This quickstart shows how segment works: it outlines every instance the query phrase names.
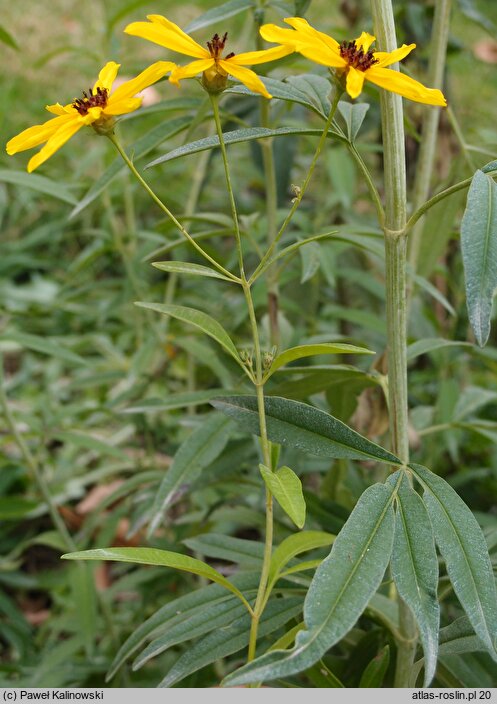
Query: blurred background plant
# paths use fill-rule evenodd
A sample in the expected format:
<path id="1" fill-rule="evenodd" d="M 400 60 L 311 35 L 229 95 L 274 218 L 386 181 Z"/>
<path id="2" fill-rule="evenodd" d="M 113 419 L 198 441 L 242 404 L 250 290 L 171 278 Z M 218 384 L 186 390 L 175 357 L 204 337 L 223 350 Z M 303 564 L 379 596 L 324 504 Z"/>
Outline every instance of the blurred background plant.
<path id="1" fill-rule="evenodd" d="M 113 660 L 117 673 L 107 686 L 155 687 L 174 664 L 181 687 L 215 685 L 245 654 L 234 644 L 224 652 L 214 640 L 205 657 L 210 630 L 192 617 L 178 620 L 182 594 L 193 592 L 199 614 L 210 598 L 219 616 L 217 586 L 205 587 L 201 579 L 155 567 L 66 565 L 59 560 L 69 537 L 78 548 L 150 545 L 198 556 L 228 575 L 237 567 L 251 590 L 251 571 L 259 565 L 264 502 L 257 474 L 257 444 L 226 421 L 222 438 L 202 436 L 202 462 L 189 461 L 168 489 L 166 505 L 157 506 L 155 495 L 180 446 L 206 425 L 209 398 L 243 386 L 238 367 L 192 330 L 132 305 L 135 300 L 156 300 L 202 308 L 251 347 L 243 296 L 211 280 L 165 275 L 149 264 L 169 257 L 192 260 L 192 253 L 131 178 L 104 140 L 82 133 L 34 175 L 25 174 L 25 155 L 3 160 L 0 171 L 0 214 L 3 236 L 0 262 L 1 334 L 5 392 L 10 414 L 1 434 L 0 513 L 0 685 L 5 686 L 103 686 Z M 282 346 L 341 339 L 377 350 L 376 361 L 354 357 L 333 365 L 325 357 L 279 372 L 267 392 L 314 403 L 378 442 L 387 430 L 383 352 L 385 348 L 382 235 L 364 185 L 346 149 L 337 143 L 326 152 L 284 244 L 335 229 L 335 237 L 301 246 L 279 272 L 279 332 Z M 466 195 L 463 190 L 432 209 L 425 221 L 409 322 L 411 437 L 413 459 L 434 468 L 461 494 L 484 529 L 493 558 L 497 547 L 497 401 L 495 331 L 486 349 L 475 347 L 468 324 L 458 230 Z M 199 42 L 227 29 L 235 52 L 255 48 L 254 1 L 232 0 L 211 25 L 212 2 L 182 3 L 54 0 L 49 6 L 28 0 L 3 8 L 0 35 L 4 60 L 1 142 L 39 120 L 45 103 L 77 97 L 107 59 L 122 62 L 121 76 L 132 76 L 167 52 L 121 33 L 124 25 L 154 11 L 195 30 Z M 497 156 L 495 120 L 497 7 L 492 0 L 454 1 L 444 92 L 451 107 L 441 118 L 432 192 L 463 179 Z M 147 179 L 208 249 L 232 266 L 236 261 L 220 154 L 204 151 L 147 171 Z M 389 602 L 378 593 L 352 632 L 318 665 L 291 680 L 300 687 L 391 686 L 393 671 Z M 213 132 L 207 102 L 195 82 L 184 82 L 180 91 L 163 82 L 148 90 L 145 109 L 122 121 L 123 140 L 147 160 Z M 299 470 L 305 487 L 308 515 L 306 527 L 337 533 L 366 487 L 385 470 L 339 460 L 327 461 L 284 448 L 284 461 Z M 253 143 L 230 146 L 247 259 L 254 265 L 266 239 L 265 191 L 262 150 Z M 443 625 L 448 646 L 441 653 L 436 683 L 440 686 L 496 686 L 496 666 L 485 653 L 457 654 L 452 624 L 463 612 L 442 574 Z M 310 21 L 342 40 L 371 28 L 368 1 L 298 3 L 277 1 L 258 8 L 272 22 L 304 10 Z M 278 208 L 285 214 L 313 155 L 315 136 L 291 136 L 274 140 Z M 405 67 L 419 78 L 426 74 L 434 2 L 395 1 L 400 43 L 415 41 L 419 47 Z M 358 149 L 374 173 L 380 173 L 379 104 L 366 90 L 361 100 L 370 104 L 357 138 Z M 261 125 L 259 102 L 250 97 L 235 94 L 222 99 L 224 130 Z M 309 109 L 277 100 L 269 118 L 276 125 L 320 127 Z M 408 176 L 413 182 L 419 147 L 422 107 L 407 105 Z M 270 75 L 280 79 L 312 70 L 303 58 L 288 57 Z M 256 308 L 265 326 L 264 347 L 272 346 L 264 285 L 254 289 Z M 320 83 L 295 78 L 293 84 L 319 105 Z M 142 622 L 169 601 L 170 607 L 130 640 L 116 660 L 115 653 Z M 152 641 L 135 670 L 122 663 L 139 645 Z M 276 512 L 276 529 L 280 540 L 293 532 L 285 514 Z M 45 484 L 57 508 L 58 527 L 42 494 Z M 195 668 L 184 661 L 194 639 Z"/>

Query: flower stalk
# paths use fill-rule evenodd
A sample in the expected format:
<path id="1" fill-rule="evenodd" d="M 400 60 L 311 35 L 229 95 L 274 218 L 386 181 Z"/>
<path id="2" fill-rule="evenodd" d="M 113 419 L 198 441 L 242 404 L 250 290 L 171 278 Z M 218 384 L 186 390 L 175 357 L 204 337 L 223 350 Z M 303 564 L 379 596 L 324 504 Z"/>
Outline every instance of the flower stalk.
<path id="1" fill-rule="evenodd" d="M 381 91 L 381 109 L 385 172 L 385 219 L 384 224 L 387 314 L 387 344 L 390 430 L 392 450 L 405 464 L 409 461 L 406 339 L 407 335 L 406 302 L 407 202 L 406 191 L 405 143 L 404 138 L 402 98 L 393 92 Z M 399 596 L 399 637 L 397 641 L 397 657 L 395 679 L 395 687 L 408 687 L 416 650 L 417 638 L 417 628 L 413 615 L 407 606 Z M 383 51 L 393 51 L 397 45 L 392 0 L 372 0 L 372 11 L 378 44 Z"/>

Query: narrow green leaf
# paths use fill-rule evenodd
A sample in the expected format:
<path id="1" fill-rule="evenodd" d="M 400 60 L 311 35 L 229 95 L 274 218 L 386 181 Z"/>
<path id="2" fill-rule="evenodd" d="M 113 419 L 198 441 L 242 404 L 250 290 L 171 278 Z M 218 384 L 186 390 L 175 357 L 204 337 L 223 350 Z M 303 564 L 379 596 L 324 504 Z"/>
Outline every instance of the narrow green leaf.
<path id="1" fill-rule="evenodd" d="M 214 533 L 206 533 L 192 538 L 184 539 L 184 544 L 192 550 L 210 558 L 226 560 L 237 563 L 244 567 L 249 566 L 259 566 L 263 558 L 264 548 L 264 544 L 260 541 L 241 539 L 226 535 Z"/>
<path id="2" fill-rule="evenodd" d="M 89 366 L 89 362 L 65 347 L 63 342 L 59 340 L 55 341 L 49 338 L 13 330 L 2 331 L 2 338 L 13 341 L 21 346 L 62 360 L 80 366 Z"/>
<path id="3" fill-rule="evenodd" d="M 388 645 L 385 645 L 367 666 L 361 677 L 359 687 L 362 688 L 382 688 L 384 678 L 390 661 L 390 650 Z"/>
<path id="4" fill-rule="evenodd" d="M 168 395 L 164 398 L 157 398 L 145 399 L 136 405 L 122 409 L 120 412 L 132 414 L 161 412 L 165 410 L 170 410 L 205 404 L 209 403 L 212 399 L 222 394 L 226 395 L 232 393 L 225 389 L 219 388 L 216 388 L 203 391 L 185 392 Z M 233 395 L 237 395 L 238 392 L 232 391 Z"/>
<path id="5" fill-rule="evenodd" d="M 64 443 L 80 448 L 96 452 L 100 455 L 109 455 L 121 460 L 129 460 L 129 456 L 121 449 L 104 440 L 79 431 L 61 431 L 54 433 L 52 437 Z"/>
<path id="6" fill-rule="evenodd" d="M 496 646 L 497 626 L 497 592 L 491 563 L 484 535 L 472 512 L 447 482 L 420 465 L 409 465 L 415 476 L 424 488 L 424 499 L 434 530 L 436 540 L 447 567 L 447 571 L 456 594 L 473 626 L 476 633 L 485 644 L 493 658 L 497 660 Z"/>
<path id="7" fill-rule="evenodd" d="M 343 101 L 339 101 L 338 108 L 346 124 L 347 135 L 350 142 L 354 142 L 365 118 L 370 106 L 366 103 L 351 103 Z"/>
<path id="8" fill-rule="evenodd" d="M 135 161 L 144 156 L 161 144 L 161 143 L 188 128 L 191 123 L 191 117 L 186 116 L 182 116 L 169 121 L 163 122 L 149 132 L 144 135 L 126 150 L 129 156 Z M 69 217 L 72 219 L 98 198 L 108 185 L 121 173 L 127 169 L 126 165 L 123 161 L 121 157 L 117 157 L 105 171 L 92 185 L 88 191 L 72 211 Z"/>
<path id="9" fill-rule="evenodd" d="M 200 475 L 201 471 L 217 458 L 225 448 L 229 438 L 229 429 L 230 421 L 218 414 L 214 414 L 207 417 L 204 423 L 191 434 L 183 443 L 175 454 L 173 462 L 167 471 L 156 495 L 151 512 L 150 522 L 147 534 L 149 538 L 153 535 L 164 516 L 167 509 L 173 502 L 178 493 L 182 494 L 185 488 Z"/>
<path id="10" fill-rule="evenodd" d="M 0 520 L 17 520 L 25 517 L 39 505 L 39 502 L 31 500 L 18 496 L 8 495 L 10 496 L 0 497 Z"/>
<path id="11" fill-rule="evenodd" d="M 269 585 L 274 584 L 282 572 L 284 567 L 294 558 L 298 555 L 304 552 L 331 545 L 335 539 L 335 535 L 320 531 L 304 531 L 291 535 L 282 541 L 274 551 L 271 558 L 268 582 Z"/>
<path id="12" fill-rule="evenodd" d="M 200 609 L 196 609 L 191 615 L 183 614 L 183 618 L 175 624 L 170 626 L 163 634 L 153 640 L 135 660 L 132 667 L 133 670 L 138 670 L 151 659 L 175 645 L 197 638 L 218 629 L 226 629 L 234 620 L 242 618 L 246 608 L 236 599 L 232 597 L 221 603 L 217 602 L 211 605 L 207 605 Z"/>
<path id="13" fill-rule="evenodd" d="M 250 618 L 248 614 L 234 621 L 227 627 L 210 634 L 192 646 L 179 658 L 159 685 L 159 687 L 170 687 L 188 675 L 215 661 L 228 656 L 246 647 L 249 641 L 250 623 Z M 272 633 L 286 623 L 300 612 L 302 608 L 302 597 L 288 597 L 284 599 L 275 599 L 267 605 L 260 622 L 258 633 L 260 638 Z"/>
<path id="14" fill-rule="evenodd" d="M 188 323 L 198 328 L 217 342 L 241 365 L 240 359 L 235 346 L 228 334 L 220 324 L 214 318 L 203 312 L 195 309 L 177 305 L 173 305 L 142 302 L 136 302 L 135 305 L 167 315 Z"/>
<path id="15" fill-rule="evenodd" d="M 467 617 L 461 617 L 444 628 L 440 632 L 440 655 L 450 655 L 472 652 L 487 651 L 485 644 L 475 635 L 472 625 Z"/>
<path id="16" fill-rule="evenodd" d="M 108 560 L 121 562 L 136 563 L 144 565 L 152 565 L 169 567 L 201 576 L 222 586 L 237 596 L 247 606 L 247 601 L 243 595 L 234 585 L 208 564 L 196 559 L 179 553 L 151 548 L 105 548 L 74 552 L 62 555 L 60 559 L 79 560 Z"/>
<path id="17" fill-rule="evenodd" d="M 461 224 L 461 245 L 465 275 L 467 303 L 469 318 L 477 342 L 482 348 L 486 343 L 490 333 L 490 322 L 493 297 L 497 284 L 497 184 L 488 176 L 478 169 L 475 174 L 468 192 L 466 209 Z"/>
<path id="18" fill-rule="evenodd" d="M 273 442 L 297 448 L 315 455 L 339 458 L 374 460 L 400 466 L 402 462 L 395 456 L 356 432 L 343 423 L 327 413 L 307 404 L 278 397 L 272 396 L 265 399 L 266 420 L 269 439 Z M 211 402 L 213 406 L 235 420 L 245 431 L 260 435 L 256 396 L 219 397 Z"/>
<path id="19" fill-rule="evenodd" d="M 245 128 L 223 133 L 224 143 L 227 145 L 283 136 L 310 136 L 321 137 L 322 130 L 311 128 L 283 127 L 274 129 L 257 127 L 255 128 Z M 146 165 L 146 169 L 175 159 L 207 150 L 219 147 L 219 139 L 217 135 L 198 140 L 184 145 L 169 152 L 151 162 Z M 328 136 L 336 137 L 336 134 L 330 131 Z"/>
<path id="20" fill-rule="evenodd" d="M 300 283 L 303 284 L 312 279 L 319 269 L 321 262 L 321 252 L 319 244 L 314 241 L 299 249 L 300 259 L 301 257 L 302 269 Z"/>
<path id="21" fill-rule="evenodd" d="M 203 28 L 237 15 L 246 10 L 254 6 L 254 0 L 231 0 L 218 6 L 210 9 L 188 24 L 185 30 L 189 34 Z"/>
<path id="22" fill-rule="evenodd" d="M 288 515 L 298 528 L 303 528 L 305 522 L 306 506 L 302 491 L 302 485 L 298 476 L 288 467 L 284 466 L 274 472 L 268 468 L 261 464 L 260 469 L 261 474 L 264 481 L 269 490 L 283 510 Z"/>
<path id="23" fill-rule="evenodd" d="M 258 276 L 260 276 L 267 268 L 280 259 L 295 253 L 304 245 L 333 237 L 337 232 L 337 230 L 333 230 L 325 233 L 315 235 L 298 241 L 284 248 L 271 257 L 263 266 L 259 272 Z"/>
<path id="24" fill-rule="evenodd" d="M 210 584 L 171 601 L 167 603 L 137 627 L 120 648 L 115 657 L 106 676 L 106 682 L 111 679 L 124 662 L 128 658 L 151 636 L 167 630 L 182 622 L 187 617 L 204 610 L 226 603 L 231 597 L 224 588 L 216 584 Z M 244 593 L 257 588 L 260 576 L 258 572 L 234 574 L 231 582 Z"/>
<path id="25" fill-rule="evenodd" d="M 272 95 L 273 99 L 278 99 L 293 103 L 301 104 L 319 115 L 322 119 L 326 119 L 329 109 L 329 100 L 328 103 L 328 110 L 323 106 L 323 102 L 313 93 L 308 83 L 302 84 L 303 91 L 295 80 L 296 77 L 289 77 L 286 81 L 282 81 L 269 77 L 262 76 L 260 77 L 268 91 Z M 254 92 L 242 85 L 230 86 L 225 92 L 227 93 L 247 95 L 258 97 L 258 94 Z M 323 80 L 322 77 L 317 76 L 316 78 Z M 329 92 L 329 83 L 328 85 L 328 94 Z"/>
<path id="26" fill-rule="evenodd" d="M 0 25 L 0 41 L 12 48 L 19 51 L 20 47 L 10 33 L 4 27 Z"/>
<path id="27" fill-rule="evenodd" d="M 428 514 L 422 499 L 410 486 L 405 475 L 397 495 L 397 505 L 395 535 L 391 566 L 393 576 L 398 592 L 414 614 L 419 630 L 425 657 L 425 666 L 424 687 L 428 687 L 434 676 L 437 664 L 438 636 L 440 613 L 437 595 L 438 577 L 438 563 L 432 527 Z"/>
<path id="28" fill-rule="evenodd" d="M 450 347 L 472 347 L 471 343 L 460 341 L 456 341 L 446 340 L 442 338 L 424 338 L 426 339 L 419 340 L 409 345 L 407 349 L 407 360 L 410 361 L 421 355 L 440 349 Z"/>
<path id="29" fill-rule="evenodd" d="M 372 350 L 344 343 L 322 343 L 316 344 L 302 345 L 285 350 L 274 359 L 265 377 L 266 380 L 277 370 L 295 360 L 311 356 L 330 354 L 375 354 Z"/>
<path id="30" fill-rule="evenodd" d="M 97 600 L 95 588 L 95 579 L 91 565 L 85 564 L 76 564 L 71 566 L 71 576 L 70 580 L 73 593 L 72 599 L 75 607 L 79 626 L 79 632 L 84 639 L 85 648 L 88 654 L 92 653 L 94 642 L 98 628 L 97 627 Z"/>
<path id="31" fill-rule="evenodd" d="M 48 195 L 73 205 L 77 202 L 77 198 L 73 195 L 67 187 L 60 183 L 41 175 L 7 169 L 0 169 L 0 181 L 6 183 L 18 185 L 24 188 L 30 188 L 43 194 Z"/>
<path id="32" fill-rule="evenodd" d="M 317 569 L 305 600 L 304 609 L 304 620 L 307 628 L 297 634 L 295 646 L 291 651 L 274 651 L 262 656 L 227 677 L 225 683 L 231 686 L 290 676 L 311 666 L 317 661 L 352 628 L 380 584 L 390 558 L 394 534 L 393 490 L 391 486 L 375 484 L 364 492 L 334 543 L 330 554 Z"/>
<path id="33" fill-rule="evenodd" d="M 231 282 L 233 281 L 214 269 L 206 266 L 186 262 L 170 261 L 165 261 L 163 262 L 153 262 L 151 265 L 160 270 L 171 273 L 186 274 L 220 279 Z"/>

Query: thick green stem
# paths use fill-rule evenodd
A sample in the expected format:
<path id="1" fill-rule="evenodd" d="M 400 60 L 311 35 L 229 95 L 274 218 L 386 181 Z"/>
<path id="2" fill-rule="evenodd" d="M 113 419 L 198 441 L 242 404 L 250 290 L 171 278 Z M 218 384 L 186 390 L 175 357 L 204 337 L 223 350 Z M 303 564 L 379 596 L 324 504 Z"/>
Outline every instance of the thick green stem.
<path id="1" fill-rule="evenodd" d="M 236 202 L 232 185 L 226 147 L 224 140 L 219 111 L 219 96 L 214 94 L 210 94 L 217 134 L 219 139 L 223 163 L 233 222 L 238 255 L 240 274 L 241 278 L 244 279 L 244 272 L 243 253 Z"/>
<path id="2" fill-rule="evenodd" d="M 423 111 L 424 120 L 422 128 L 421 140 L 412 199 L 414 211 L 422 206 L 428 198 L 435 157 L 437 137 L 440 114 L 440 108 L 433 106 L 424 106 Z M 450 16 L 452 0 L 439 0 L 436 4 L 430 46 L 430 58 L 428 72 L 428 84 L 435 88 L 442 88 L 450 23 Z M 422 222 L 418 222 L 409 237 L 409 260 L 413 275 L 415 274 L 420 251 L 422 231 Z"/>
<path id="3" fill-rule="evenodd" d="M 180 232 L 201 255 L 219 271 L 232 280 L 240 283 L 240 279 L 227 270 L 207 253 L 203 249 L 191 236 L 184 227 L 155 193 L 137 170 L 132 161 L 128 156 L 114 133 L 107 136 L 114 145 L 133 175 L 157 205 L 170 219 Z"/>
<path id="4" fill-rule="evenodd" d="M 381 91 L 382 128 L 385 172 L 385 251 L 387 318 L 387 342 L 389 397 L 389 418 L 393 452 L 407 463 L 409 458 L 408 427 L 406 340 L 406 188 L 405 151 L 402 98 L 388 91 Z M 416 624 L 410 610 L 399 597 L 399 625 L 400 637 L 397 642 L 397 653 L 395 687 L 408 687 L 416 650 L 417 636 Z M 372 9 L 376 36 L 380 51 L 393 51 L 397 46 L 392 0 L 372 0 Z"/>
<path id="5" fill-rule="evenodd" d="M 6 421 L 6 425 L 12 434 L 24 460 L 32 475 L 45 502 L 55 528 L 59 534 L 64 544 L 65 548 L 69 551 L 76 551 L 77 547 L 70 534 L 54 502 L 47 484 L 38 463 L 32 454 L 29 448 L 17 427 L 14 419 L 11 413 L 4 386 L 3 360 L 0 356 L 0 406 Z"/>
<path id="6" fill-rule="evenodd" d="M 292 207 L 290 210 L 271 245 L 268 249 L 254 272 L 250 278 L 251 283 L 256 279 L 273 254 L 277 245 L 287 228 L 300 204 L 309 184 L 321 152 L 325 145 L 329 130 L 336 112 L 341 94 L 341 92 L 335 88 L 335 92 L 329 114 L 315 152 L 304 181 L 293 201 Z"/>

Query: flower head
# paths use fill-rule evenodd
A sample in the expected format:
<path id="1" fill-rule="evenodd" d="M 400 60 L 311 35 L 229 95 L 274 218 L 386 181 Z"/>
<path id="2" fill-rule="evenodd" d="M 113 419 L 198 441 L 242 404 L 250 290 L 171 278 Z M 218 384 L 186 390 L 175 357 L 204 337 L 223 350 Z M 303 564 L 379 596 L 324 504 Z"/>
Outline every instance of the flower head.
<path id="1" fill-rule="evenodd" d="M 270 42 L 277 43 L 300 53 L 311 60 L 333 69 L 338 77 L 344 80 L 347 93 L 353 98 L 357 98 L 363 89 L 364 80 L 368 80 L 380 87 L 417 102 L 431 105 L 446 106 L 446 101 L 441 91 L 437 89 L 428 88 L 406 75 L 387 67 L 403 59 L 415 48 L 415 44 L 405 45 L 391 52 L 378 52 L 370 49 L 376 38 L 364 31 L 357 39 L 339 44 L 335 39 L 315 29 L 302 18 L 289 18 L 284 21 L 293 28 L 288 29 L 269 24 L 261 26 L 260 32 L 263 38 Z"/>
<path id="2" fill-rule="evenodd" d="M 204 86 L 212 92 L 218 92 L 224 89 L 228 75 L 235 77 L 251 90 L 261 94 L 267 98 L 272 98 L 256 73 L 245 67 L 275 60 L 293 52 L 292 48 L 284 46 L 276 47 L 266 50 L 242 53 L 237 55 L 232 52 L 223 57 L 223 53 L 228 37 L 227 32 L 221 37 L 216 33 L 205 49 L 174 23 L 159 15 L 147 15 L 148 22 L 133 22 L 123 30 L 128 34 L 146 39 L 169 49 L 194 58 L 195 60 L 183 67 L 177 67 L 171 74 L 169 80 L 177 85 L 181 79 L 189 78 L 202 74 Z"/>
<path id="3" fill-rule="evenodd" d="M 154 83 L 176 67 L 172 62 L 159 61 L 151 65 L 136 77 L 123 83 L 111 93 L 112 86 L 117 75 L 120 65 L 114 62 L 108 62 L 100 71 L 98 79 L 92 88 L 83 92 L 81 97 L 64 106 L 58 103 L 46 106 L 47 111 L 57 116 L 44 123 L 28 128 L 10 140 L 6 146 L 7 153 L 11 155 L 46 143 L 38 153 L 30 159 L 27 169 L 30 173 L 43 163 L 68 141 L 79 129 L 86 125 L 91 125 L 97 132 L 104 134 L 111 131 L 115 123 L 115 116 L 132 112 L 140 107 L 142 98 L 134 97 L 145 88 Z"/>

